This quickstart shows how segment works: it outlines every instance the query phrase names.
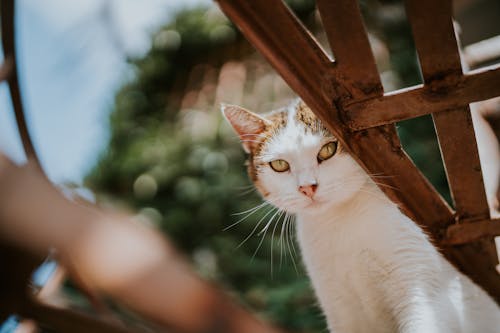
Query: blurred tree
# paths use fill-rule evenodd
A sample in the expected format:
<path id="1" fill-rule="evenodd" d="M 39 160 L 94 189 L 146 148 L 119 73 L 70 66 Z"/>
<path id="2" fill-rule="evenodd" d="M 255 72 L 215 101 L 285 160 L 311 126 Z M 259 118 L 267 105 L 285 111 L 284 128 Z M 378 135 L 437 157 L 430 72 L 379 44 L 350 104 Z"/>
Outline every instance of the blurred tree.
<path id="1" fill-rule="evenodd" d="M 268 110 L 278 106 L 293 95 L 284 83 L 254 51 L 230 22 L 215 7 L 178 12 L 174 21 L 153 34 L 153 47 L 145 57 L 131 61 L 136 75 L 117 94 L 110 122 L 111 139 L 108 147 L 86 180 L 87 185 L 98 193 L 100 204 L 119 202 L 139 212 L 138 217 L 162 229 L 192 260 L 195 266 L 202 275 L 226 286 L 244 303 L 263 316 L 286 328 L 303 332 L 323 332 L 325 325 L 294 247 L 290 225 L 283 225 L 284 217 L 277 215 L 270 207 L 260 206 L 261 201 L 252 189 L 244 168 L 244 154 L 234 134 L 221 119 L 218 102 L 238 103 L 257 111 Z M 387 44 L 390 50 L 393 70 L 405 84 L 414 84 L 418 79 L 414 48 L 408 43 L 409 31 L 402 20 L 396 20 L 391 16 L 374 17 L 377 13 L 381 15 L 385 7 L 368 2 L 362 4 L 377 11 L 364 10 L 366 20 Z M 443 174 L 435 171 L 439 166 L 439 151 L 427 149 L 434 142 L 432 125 L 416 121 L 400 125 L 400 134 L 406 146 L 419 165 L 427 167 L 424 171 L 444 193 Z M 312 1 L 294 0 L 288 3 L 306 24 L 316 29 L 321 26 Z M 256 235 L 274 215 L 274 221 L 264 237 Z M 224 229 L 240 220 L 238 225 Z"/>

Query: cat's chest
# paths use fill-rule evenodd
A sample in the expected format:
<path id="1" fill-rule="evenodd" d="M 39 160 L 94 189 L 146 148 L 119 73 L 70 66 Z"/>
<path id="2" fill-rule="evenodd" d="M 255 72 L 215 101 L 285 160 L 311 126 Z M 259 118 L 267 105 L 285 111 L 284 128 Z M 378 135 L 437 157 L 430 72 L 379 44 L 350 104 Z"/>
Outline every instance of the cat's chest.
<path id="1" fill-rule="evenodd" d="M 364 293 L 366 288 L 370 288 L 379 276 L 384 275 L 384 271 L 389 270 L 388 265 L 380 259 L 384 257 L 384 242 L 369 235 L 366 231 L 354 229 L 346 230 L 327 229 L 315 226 L 319 228 L 298 226 L 298 238 L 303 258 L 311 278 L 331 285 L 335 288 L 341 287 L 350 289 L 351 293 Z"/>
<path id="2" fill-rule="evenodd" d="M 382 328 L 389 332 L 393 321 L 384 297 L 387 291 L 380 282 L 386 279 L 391 269 L 390 264 L 387 259 L 384 240 L 363 228 L 364 226 L 348 228 L 337 228 L 331 223 L 313 225 L 299 219 L 297 228 L 299 241 L 304 262 L 323 309 L 328 313 L 342 317 L 344 322 L 349 323 L 349 331 L 367 331 L 368 327 L 359 327 L 383 320 L 388 326 Z M 359 315 L 363 317 L 363 321 L 359 321 Z M 349 319 L 354 313 L 356 316 Z"/>

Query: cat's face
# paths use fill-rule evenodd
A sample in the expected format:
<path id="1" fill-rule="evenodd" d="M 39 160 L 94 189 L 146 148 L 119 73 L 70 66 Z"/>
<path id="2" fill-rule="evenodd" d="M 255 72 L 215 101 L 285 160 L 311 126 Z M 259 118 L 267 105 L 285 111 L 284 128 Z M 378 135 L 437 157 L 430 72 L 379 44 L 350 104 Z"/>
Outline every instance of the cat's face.
<path id="1" fill-rule="evenodd" d="M 332 134 L 322 125 L 320 121 L 304 103 L 296 102 L 284 110 L 276 111 L 264 116 L 260 116 L 237 106 L 227 105 L 222 107 L 224 114 L 240 137 L 244 149 L 249 155 L 248 172 L 256 187 L 267 201 L 280 208 L 292 213 L 320 213 L 337 204 L 343 203 L 359 191 L 368 178 L 364 172 L 352 158 L 345 152 Z"/>

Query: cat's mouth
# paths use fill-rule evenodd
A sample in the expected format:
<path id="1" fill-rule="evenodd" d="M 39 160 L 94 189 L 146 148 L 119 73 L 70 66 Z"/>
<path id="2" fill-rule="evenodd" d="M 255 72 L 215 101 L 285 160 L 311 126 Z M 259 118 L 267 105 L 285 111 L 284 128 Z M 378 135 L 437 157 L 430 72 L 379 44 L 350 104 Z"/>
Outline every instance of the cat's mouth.
<path id="1" fill-rule="evenodd" d="M 315 208 L 321 206 L 324 202 L 320 200 L 312 198 L 312 200 L 311 198 L 307 204 L 306 204 L 305 208 Z"/>

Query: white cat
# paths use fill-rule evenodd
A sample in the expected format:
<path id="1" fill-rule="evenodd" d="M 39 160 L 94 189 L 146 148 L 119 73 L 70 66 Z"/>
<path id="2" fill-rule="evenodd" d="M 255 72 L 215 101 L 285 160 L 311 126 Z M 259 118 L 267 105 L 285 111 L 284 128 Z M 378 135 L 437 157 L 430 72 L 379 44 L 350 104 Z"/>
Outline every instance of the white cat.
<path id="1" fill-rule="evenodd" d="M 240 137 L 244 148 L 249 155 L 248 172 L 256 187 L 268 202 L 297 216 L 297 234 L 304 262 L 331 331 L 336 333 L 377 332 L 416 332 L 421 333 L 444 332 L 500 332 L 500 308 L 482 289 L 448 263 L 429 241 L 424 232 L 389 200 L 367 174 L 341 146 L 306 105 L 299 101 L 286 108 L 261 117 L 238 106 L 226 105 L 222 107 L 224 114 Z"/>

